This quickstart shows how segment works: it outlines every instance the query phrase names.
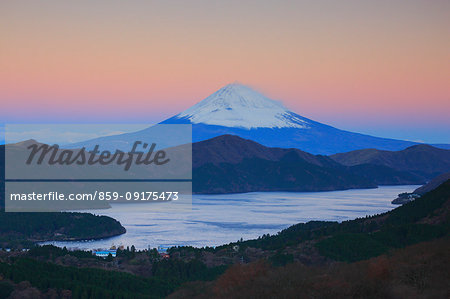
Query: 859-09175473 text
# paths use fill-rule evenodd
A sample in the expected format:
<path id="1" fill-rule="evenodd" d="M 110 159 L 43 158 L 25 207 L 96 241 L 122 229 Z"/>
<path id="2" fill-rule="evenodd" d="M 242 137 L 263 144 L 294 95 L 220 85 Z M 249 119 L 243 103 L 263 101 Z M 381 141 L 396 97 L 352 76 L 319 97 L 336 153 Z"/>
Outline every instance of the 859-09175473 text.
<path id="1" fill-rule="evenodd" d="M 28 193 L 10 193 L 10 201 L 84 201 L 92 201 L 96 200 L 103 201 L 116 201 L 120 200 L 133 201 L 175 201 L 179 199 L 179 191 L 164 191 L 160 192 L 154 191 L 148 191 L 134 192 L 130 191 L 126 192 L 106 191 L 96 191 L 92 193 L 71 193 L 67 194 L 59 192 L 54 192 L 53 191 L 46 193 L 38 193 L 34 192 Z"/>

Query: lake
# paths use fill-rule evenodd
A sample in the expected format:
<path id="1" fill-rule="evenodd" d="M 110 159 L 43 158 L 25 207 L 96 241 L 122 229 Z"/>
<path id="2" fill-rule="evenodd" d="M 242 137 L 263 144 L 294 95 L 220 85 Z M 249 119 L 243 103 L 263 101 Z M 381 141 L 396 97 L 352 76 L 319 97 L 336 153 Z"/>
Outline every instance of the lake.
<path id="1" fill-rule="evenodd" d="M 214 246 L 236 241 L 240 239 L 252 239 L 267 233 L 273 234 L 294 224 L 314 220 L 343 221 L 385 212 L 398 206 L 390 203 L 401 192 L 411 192 L 419 186 L 411 185 L 404 186 L 384 186 L 374 189 L 357 189 L 341 191 L 319 192 L 259 192 L 235 194 L 209 195 L 192 195 L 192 211 L 155 212 L 147 203 L 125 204 L 112 204 L 110 209 L 89 211 L 94 214 L 110 216 L 118 220 L 127 230 L 126 234 L 106 239 L 89 241 L 57 242 L 45 242 L 41 244 L 53 244 L 60 247 L 77 248 L 87 250 L 102 248 L 108 248 L 112 245 L 134 246 L 138 249 L 146 249 L 150 247 L 180 245 L 187 245 L 199 247 L 208 246 Z"/>

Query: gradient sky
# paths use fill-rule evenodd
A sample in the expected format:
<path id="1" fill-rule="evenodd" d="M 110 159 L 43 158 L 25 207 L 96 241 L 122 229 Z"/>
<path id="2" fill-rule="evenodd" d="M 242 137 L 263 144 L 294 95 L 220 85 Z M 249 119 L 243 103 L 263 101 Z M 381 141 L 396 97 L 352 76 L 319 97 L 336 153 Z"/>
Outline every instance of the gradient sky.
<path id="1" fill-rule="evenodd" d="M 228 83 L 237 81 L 252 86 L 272 98 L 282 100 L 285 105 L 298 114 L 340 128 L 379 136 L 438 143 L 450 143 L 450 1 L 361 1 L 103 1 L 35 1 L 5 0 L 0 2 L 0 115 L 2 123 L 59 122 L 113 122 L 150 123 L 177 114 Z"/>

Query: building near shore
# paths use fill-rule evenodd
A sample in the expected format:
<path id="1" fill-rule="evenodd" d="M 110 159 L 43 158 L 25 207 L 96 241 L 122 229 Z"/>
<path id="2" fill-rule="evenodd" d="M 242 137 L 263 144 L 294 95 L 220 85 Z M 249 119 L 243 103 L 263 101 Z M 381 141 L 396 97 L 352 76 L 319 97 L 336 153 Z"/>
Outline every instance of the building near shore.
<path id="1" fill-rule="evenodd" d="M 93 251 L 94 255 L 99 257 L 106 258 L 111 254 L 112 257 L 116 257 L 117 251 L 116 249 L 109 249 L 109 250 Z"/>

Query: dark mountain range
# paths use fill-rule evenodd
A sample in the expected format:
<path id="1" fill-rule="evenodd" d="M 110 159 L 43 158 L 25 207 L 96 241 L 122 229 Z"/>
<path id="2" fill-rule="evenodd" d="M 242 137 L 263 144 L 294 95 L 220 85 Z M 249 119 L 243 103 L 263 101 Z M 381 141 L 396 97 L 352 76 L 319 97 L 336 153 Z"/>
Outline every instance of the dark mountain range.
<path id="1" fill-rule="evenodd" d="M 265 191 L 321 191 L 342 190 L 356 188 L 374 188 L 379 185 L 424 184 L 431 178 L 447 171 L 450 167 L 450 151 L 436 148 L 426 145 L 417 145 L 398 152 L 383 151 L 370 149 L 350 152 L 331 156 L 315 155 L 293 148 L 289 149 L 281 148 L 270 148 L 251 140 L 247 140 L 234 135 L 225 135 L 192 144 L 192 163 L 193 193 L 231 193 Z M 176 154 L 179 147 L 173 147 L 170 151 Z M 130 174 L 141 177 L 138 173 Z"/>
<path id="2" fill-rule="evenodd" d="M 361 165 L 349 166 L 348 170 L 355 174 L 359 176 L 367 179 L 373 182 L 377 185 L 419 185 L 425 183 L 426 179 L 421 175 L 414 172 L 397 170 L 387 166 L 382 165 L 370 164 L 359 164 Z"/>
<path id="3" fill-rule="evenodd" d="M 193 191 L 197 193 L 225 193 L 263 191 L 318 191 L 376 187 L 376 183 L 352 173 L 345 167 L 326 156 L 314 155 L 295 149 L 269 148 L 255 142 L 232 135 L 226 135 L 193 144 Z"/>
<path id="4" fill-rule="evenodd" d="M 328 156 L 314 155 L 295 149 L 269 148 L 255 142 L 232 135 L 225 135 L 193 144 L 193 191 L 197 193 L 224 193 L 262 191 L 321 191 L 375 187 L 381 184 L 423 184 L 426 179 L 412 171 L 398 170 L 385 165 L 369 164 L 363 164 L 351 166 L 342 165 Z"/>
<path id="5" fill-rule="evenodd" d="M 311 164 L 324 167 L 335 167 L 339 165 L 338 163 L 326 156 L 309 154 L 309 153 L 296 149 L 274 148 L 267 147 L 251 140 L 244 139 L 234 135 L 223 135 L 211 139 L 194 143 L 192 148 L 193 154 L 193 167 L 197 168 L 207 163 L 211 163 L 216 165 L 223 163 L 237 164 L 243 161 L 244 159 L 255 158 L 272 161 L 278 161 L 287 155 L 295 156 Z"/>
<path id="6" fill-rule="evenodd" d="M 410 173 L 420 177 L 425 181 L 433 178 L 443 173 L 450 171 L 450 150 L 441 149 L 428 145 L 415 145 L 400 151 L 388 151 L 373 149 L 358 150 L 345 153 L 336 154 L 329 157 L 346 166 L 353 166 L 369 164 L 388 167 L 397 171 Z"/>

